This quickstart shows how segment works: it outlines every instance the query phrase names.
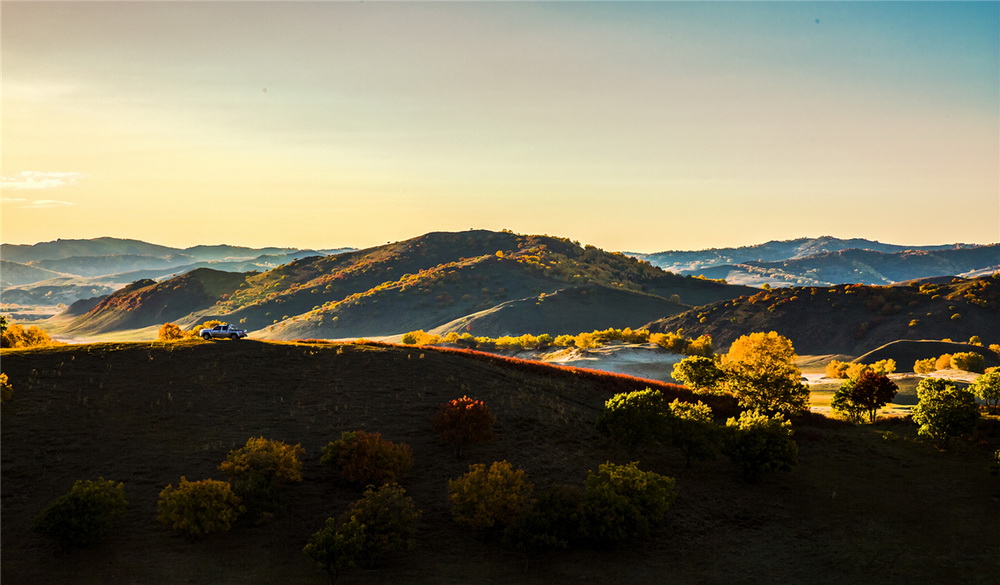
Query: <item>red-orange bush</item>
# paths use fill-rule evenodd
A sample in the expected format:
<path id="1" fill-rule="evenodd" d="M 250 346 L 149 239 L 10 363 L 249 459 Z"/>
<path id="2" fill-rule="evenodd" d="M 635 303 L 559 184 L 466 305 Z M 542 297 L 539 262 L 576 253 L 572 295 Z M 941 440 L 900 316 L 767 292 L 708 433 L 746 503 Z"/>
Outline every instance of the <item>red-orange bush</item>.
<path id="1" fill-rule="evenodd" d="M 454 446 L 456 456 L 460 456 L 465 445 L 486 442 L 494 438 L 493 427 L 495 419 L 485 402 L 464 396 L 443 404 L 438 413 L 432 420 L 432 425 L 444 441 Z"/>

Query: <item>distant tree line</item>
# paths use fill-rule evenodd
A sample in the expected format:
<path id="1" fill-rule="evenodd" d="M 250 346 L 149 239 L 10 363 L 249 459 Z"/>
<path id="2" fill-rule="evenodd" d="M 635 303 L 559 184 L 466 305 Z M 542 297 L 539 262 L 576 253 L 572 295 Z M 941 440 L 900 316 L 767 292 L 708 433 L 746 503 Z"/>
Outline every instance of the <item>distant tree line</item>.
<path id="1" fill-rule="evenodd" d="M 596 330 L 573 335 L 565 334 L 554 336 L 550 334 L 491 337 L 482 336 L 478 337 L 468 333 L 451 332 L 443 336 L 427 333 L 421 330 L 412 331 L 404 334 L 401 340 L 404 345 L 429 345 L 450 344 L 462 347 L 487 351 L 513 351 L 546 349 L 552 347 L 573 347 L 584 349 L 599 347 L 615 342 L 642 344 L 653 343 L 673 352 L 688 355 L 710 356 L 714 355 L 711 337 L 707 335 L 691 338 L 685 337 L 682 330 L 664 333 L 653 333 L 644 329 L 634 330 L 630 328 L 620 329 L 611 328 L 604 330 Z"/>

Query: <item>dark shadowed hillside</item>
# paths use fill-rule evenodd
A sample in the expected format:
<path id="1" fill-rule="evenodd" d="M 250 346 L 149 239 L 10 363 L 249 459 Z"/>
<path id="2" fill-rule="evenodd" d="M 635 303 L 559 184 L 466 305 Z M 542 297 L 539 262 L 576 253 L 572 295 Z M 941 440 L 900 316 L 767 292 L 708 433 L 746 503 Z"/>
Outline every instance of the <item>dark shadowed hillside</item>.
<path id="1" fill-rule="evenodd" d="M 146 343 L 85 345 L 33 350 L 2 350 L 3 367 L 15 389 L 2 408 L 1 582 L 92 585 L 212 583 L 217 585 L 324 584 L 328 577 L 301 553 L 310 535 L 359 496 L 360 489 L 340 482 L 319 460 L 323 447 L 344 431 L 362 429 L 411 446 L 416 465 L 401 483 L 423 511 L 414 550 L 393 556 L 383 569 L 345 571 L 339 585 L 419 584 L 698 583 L 708 585 L 794 583 L 840 585 L 844 583 L 993 585 L 1000 576 L 995 555 L 1000 515 L 994 501 L 1000 487 L 986 469 L 987 455 L 997 439 L 983 434 L 986 447 L 963 443 L 944 453 L 916 439 L 911 426 L 797 425 L 800 463 L 791 473 L 768 475 L 758 484 L 746 484 L 725 458 L 685 467 L 680 451 L 657 446 L 629 454 L 594 430 L 597 413 L 609 394 L 647 386 L 643 381 L 427 348 L 346 344 L 280 344 L 249 341 L 211 343 L 198 341 L 175 344 Z M 676 478 L 679 495 L 651 540 L 607 550 L 562 551 L 529 560 L 453 523 L 445 496 L 447 481 L 464 473 L 470 464 L 507 459 L 539 487 L 556 483 L 580 484 L 601 462 L 639 460 L 641 468 Z M 166 485 L 187 479 L 224 478 L 217 467 L 228 451 L 257 436 L 303 445 L 303 483 L 288 485 L 289 508 L 264 526 L 240 523 L 230 532 L 191 542 L 154 522 L 157 496 Z M 123 482 L 130 511 L 104 544 L 62 555 L 28 529 L 33 516 L 78 480 L 102 477 Z M 465 394 L 487 401 L 497 418 L 497 441 L 470 448 L 462 460 L 434 435 L 429 421 L 441 403 Z"/>
<path id="2" fill-rule="evenodd" d="M 475 336 L 497 337 L 506 335 L 539 334 L 573 334 L 581 331 L 602 330 L 628 323 L 637 324 L 685 311 L 687 307 L 660 297 L 632 291 L 595 286 L 566 288 L 550 293 L 503 303 L 492 308 L 465 316 L 434 329 L 432 333 L 443 335 L 453 331 L 457 333 L 469 333 Z"/>
<path id="3" fill-rule="evenodd" d="M 857 355 L 897 339 L 949 339 L 964 341 L 977 334 L 987 344 L 1000 342 L 1000 274 L 972 279 L 955 279 L 946 285 L 930 284 L 896 287 L 857 285 L 841 285 L 834 287 L 794 287 L 760 292 L 753 296 L 717 303 L 649 324 L 651 331 L 670 331 L 682 327 L 687 335 L 710 334 L 718 347 L 726 347 L 740 335 L 757 331 L 775 331 L 791 339 L 799 354 L 840 354 Z"/>

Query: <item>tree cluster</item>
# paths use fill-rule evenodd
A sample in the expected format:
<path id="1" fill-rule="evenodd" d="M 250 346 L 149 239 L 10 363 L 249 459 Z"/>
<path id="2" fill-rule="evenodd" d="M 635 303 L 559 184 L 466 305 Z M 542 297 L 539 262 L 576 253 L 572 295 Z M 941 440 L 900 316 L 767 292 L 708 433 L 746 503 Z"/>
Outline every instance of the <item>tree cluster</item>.
<path id="1" fill-rule="evenodd" d="M 9 348 L 13 349 L 37 347 L 43 347 L 53 345 L 63 345 L 62 343 L 54 340 L 45 330 L 33 325 L 26 326 L 16 323 L 8 322 L 4 316 L 0 316 L 3 320 L 2 332 L 0 332 L 0 348 Z"/>

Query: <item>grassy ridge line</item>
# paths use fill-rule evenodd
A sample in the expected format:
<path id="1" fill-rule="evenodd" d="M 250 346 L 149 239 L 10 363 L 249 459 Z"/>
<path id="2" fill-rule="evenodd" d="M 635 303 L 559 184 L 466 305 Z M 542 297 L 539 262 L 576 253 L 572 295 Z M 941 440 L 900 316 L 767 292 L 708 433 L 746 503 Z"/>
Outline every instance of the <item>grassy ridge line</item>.
<path id="1" fill-rule="evenodd" d="M 688 402 L 700 401 L 708 405 L 718 417 L 736 416 L 740 410 L 734 397 L 728 394 L 720 395 L 697 394 L 685 386 L 618 373 L 542 362 L 462 348 L 450 348 L 427 345 L 408 345 L 369 341 L 363 341 L 362 345 L 393 347 L 404 349 L 418 349 L 466 357 L 531 373 L 551 374 L 556 371 L 563 372 L 591 381 L 597 382 L 609 393 L 608 398 L 615 394 L 649 388 L 660 390 L 667 400 L 679 399 Z M 297 340 L 297 343 L 310 344 L 329 344 L 334 345 L 346 342 L 330 342 L 322 340 Z M 569 397 L 560 396 L 565 400 L 577 402 Z M 588 408 L 592 407 L 578 403 Z"/>

